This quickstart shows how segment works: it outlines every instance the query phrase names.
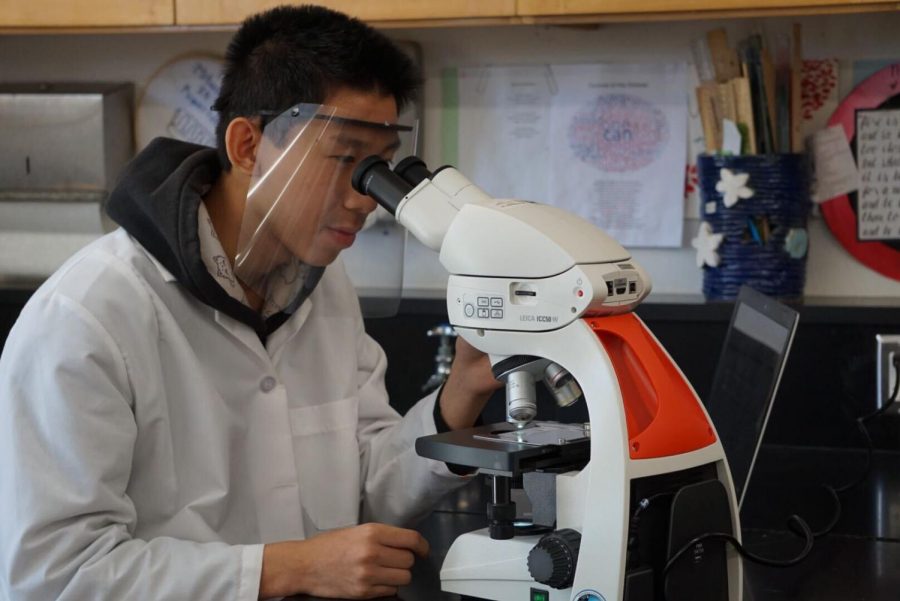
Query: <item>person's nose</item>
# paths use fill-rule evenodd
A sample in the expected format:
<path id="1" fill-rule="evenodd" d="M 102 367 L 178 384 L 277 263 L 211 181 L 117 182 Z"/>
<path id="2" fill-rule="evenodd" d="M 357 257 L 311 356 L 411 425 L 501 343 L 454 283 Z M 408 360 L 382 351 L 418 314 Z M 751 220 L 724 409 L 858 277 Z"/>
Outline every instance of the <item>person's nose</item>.
<path id="1" fill-rule="evenodd" d="M 344 198 L 344 207 L 349 210 L 367 215 L 374 211 L 377 207 L 377 202 L 369 196 L 357 192 L 350 186 Z"/>

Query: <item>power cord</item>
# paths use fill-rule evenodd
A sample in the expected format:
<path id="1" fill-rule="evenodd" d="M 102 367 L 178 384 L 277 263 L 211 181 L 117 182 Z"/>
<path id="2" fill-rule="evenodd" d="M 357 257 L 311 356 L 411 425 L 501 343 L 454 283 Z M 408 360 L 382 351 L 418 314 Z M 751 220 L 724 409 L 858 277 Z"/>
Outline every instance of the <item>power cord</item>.
<path id="1" fill-rule="evenodd" d="M 795 514 L 788 519 L 788 528 L 805 539 L 804 549 L 795 557 L 784 560 L 769 559 L 755 554 L 745 549 L 733 534 L 718 532 L 709 532 L 695 537 L 678 549 L 667 561 L 663 569 L 662 576 L 664 580 L 671 569 L 680 559 L 698 544 L 707 540 L 721 540 L 732 545 L 741 556 L 750 561 L 766 566 L 783 568 L 795 565 L 804 560 L 812 550 L 815 538 L 810 528 L 802 518 Z M 630 528 L 632 535 L 628 542 L 629 557 L 629 568 L 634 567 L 631 561 L 638 545 L 637 536 L 638 519 L 641 513 L 649 507 L 653 501 L 661 497 L 674 496 L 674 491 L 655 494 L 639 501 L 630 522 Z"/>
<path id="2" fill-rule="evenodd" d="M 692 549 L 695 545 L 706 540 L 722 540 L 731 544 L 742 557 L 756 563 L 770 567 L 784 568 L 793 566 L 804 560 L 812 550 L 814 542 L 814 537 L 811 530 L 804 520 L 795 514 L 790 517 L 787 523 L 795 525 L 799 532 L 792 527 L 792 531 L 803 536 L 805 540 L 804 549 L 795 557 L 784 560 L 771 559 L 756 555 L 746 550 L 740 542 L 732 534 L 717 532 L 711 532 L 700 535 L 692 539 L 676 551 L 667 562 L 662 573 L 664 577 L 683 555 Z"/>
<path id="3" fill-rule="evenodd" d="M 787 568 L 798 564 L 807 558 L 811 552 L 814 545 L 815 538 L 810 528 L 802 518 L 795 514 L 788 519 L 788 528 L 804 538 L 805 544 L 801 552 L 792 558 L 781 560 L 763 557 L 748 551 L 733 534 L 722 532 L 708 532 L 693 538 L 678 549 L 667 561 L 662 571 L 663 593 L 663 601 L 670 601 L 666 589 L 667 577 L 672 569 L 685 555 L 690 553 L 698 544 L 708 540 L 719 540 L 731 545 L 742 558 L 764 566 L 778 568 Z"/>
<path id="4" fill-rule="evenodd" d="M 757 555 L 745 549 L 743 545 L 732 534 L 721 532 L 708 532 L 693 538 L 678 549 L 667 561 L 662 572 L 662 577 L 664 584 L 670 571 L 680 560 L 700 543 L 709 540 L 720 540 L 729 544 L 735 549 L 742 558 L 768 567 L 785 568 L 799 564 L 809 555 L 813 547 L 815 538 L 810 528 L 802 518 L 795 514 L 788 519 L 788 527 L 795 533 L 803 537 L 805 541 L 803 550 L 797 556 L 783 560 L 771 559 Z M 649 503 L 649 499 L 643 499 L 638 507 L 638 511 L 645 508 Z M 663 599 L 668 601 L 668 596 L 663 585 Z"/>
<path id="5" fill-rule="evenodd" d="M 838 487 L 834 487 L 830 485 L 822 485 L 832 498 L 835 508 L 832 518 L 824 528 L 814 533 L 816 538 L 826 535 L 832 531 L 840 519 L 842 512 L 842 506 L 840 495 L 852 490 L 866 481 L 872 469 L 874 450 L 874 444 L 866 426 L 867 423 L 882 415 L 897 402 L 900 391 L 900 355 L 895 355 L 892 363 L 895 373 L 895 383 L 886 403 L 876 410 L 868 414 L 855 418 L 856 426 L 866 444 L 866 461 L 864 469 L 857 479 Z"/>
<path id="6" fill-rule="evenodd" d="M 665 491 L 643 498 L 638 502 L 629 524 L 629 538 L 627 542 L 626 568 L 633 568 L 638 561 L 637 550 L 639 546 L 639 520 L 641 513 L 649 507 L 653 501 L 659 498 L 664 497 L 674 496 L 675 491 Z"/>

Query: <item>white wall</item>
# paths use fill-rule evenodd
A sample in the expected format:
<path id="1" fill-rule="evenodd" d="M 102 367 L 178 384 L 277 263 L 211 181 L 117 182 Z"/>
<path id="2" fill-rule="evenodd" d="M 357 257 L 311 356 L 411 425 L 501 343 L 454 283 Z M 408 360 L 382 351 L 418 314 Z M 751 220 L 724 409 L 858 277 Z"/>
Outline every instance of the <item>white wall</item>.
<path id="1" fill-rule="evenodd" d="M 603 25 L 595 27 L 504 27 L 400 30 L 388 32 L 397 39 L 412 40 L 422 45 L 425 72 L 424 159 L 433 164 L 440 163 L 440 75 L 444 67 L 485 64 L 572 63 L 576 62 L 690 60 L 690 41 L 716 26 L 725 25 L 732 42 L 753 31 L 786 31 L 795 20 L 804 25 L 804 54 L 806 58 L 877 59 L 900 59 L 900 12 L 864 15 L 803 18 Z M 158 66 L 177 55 L 192 51 L 223 52 L 231 33 L 224 32 L 191 32 L 187 33 L 31 36 L 0 36 L 0 81 L 71 80 L 128 80 L 136 83 L 138 94 Z M 806 291 L 807 296 L 852 297 L 900 297 L 900 283 L 884 277 L 856 262 L 833 238 L 822 220 L 815 217 L 810 225 L 811 243 Z M 685 241 L 682 249 L 635 249 L 634 254 L 654 279 L 654 293 L 699 294 L 701 279 L 689 242 L 697 228 L 698 220 L 689 212 L 685 226 Z M 446 279 L 433 253 L 417 246 L 407 255 L 407 293 L 423 296 L 438 296 Z M 0 235 L 0 271 L 12 257 L 12 245 Z M 0 231 L 12 227 L 0 223 Z"/>

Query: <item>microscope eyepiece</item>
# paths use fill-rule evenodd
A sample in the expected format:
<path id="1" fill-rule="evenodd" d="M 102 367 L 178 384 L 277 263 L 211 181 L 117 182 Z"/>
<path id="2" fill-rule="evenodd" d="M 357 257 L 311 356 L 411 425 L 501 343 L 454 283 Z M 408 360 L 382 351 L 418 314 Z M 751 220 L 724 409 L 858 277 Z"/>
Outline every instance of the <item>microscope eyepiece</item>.
<path id="1" fill-rule="evenodd" d="M 352 174 L 351 183 L 354 189 L 361 194 L 370 196 L 389 212 L 394 215 L 401 200 L 414 188 L 398 175 L 391 170 L 387 162 L 378 155 L 372 155 L 362 160 Z"/>
<path id="2" fill-rule="evenodd" d="M 432 173 L 428 170 L 424 161 L 415 155 L 411 155 L 400 161 L 394 169 L 394 172 L 411 185 L 415 187 L 425 179 L 431 179 Z"/>

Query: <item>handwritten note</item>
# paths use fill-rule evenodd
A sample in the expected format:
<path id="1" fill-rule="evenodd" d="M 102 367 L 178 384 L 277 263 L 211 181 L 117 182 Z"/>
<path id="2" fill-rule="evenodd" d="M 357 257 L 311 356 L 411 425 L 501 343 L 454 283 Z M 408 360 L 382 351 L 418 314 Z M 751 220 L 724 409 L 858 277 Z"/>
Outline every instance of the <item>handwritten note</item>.
<path id="1" fill-rule="evenodd" d="M 835 125 L 819 131 L 808 138 L 810 151 L 812 155 L 815 175 L 814 180 L 812 198 L 816 203 L 821 203 L 841 195 L 856 191 L 859 185 L 859 173 L 847 138 L 841 125 Z"/>
<path id="2" fill-rule="evenodd" d="M 858 238 L 862 241 L 877 241 L 900 240 L 900 110 L 859 110 L 857 114 L 857 159 L 860 181 L 858 200 Z"/>

